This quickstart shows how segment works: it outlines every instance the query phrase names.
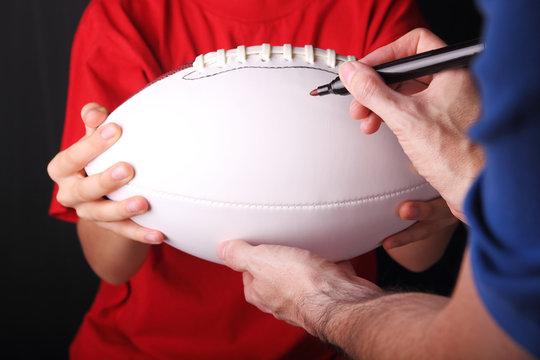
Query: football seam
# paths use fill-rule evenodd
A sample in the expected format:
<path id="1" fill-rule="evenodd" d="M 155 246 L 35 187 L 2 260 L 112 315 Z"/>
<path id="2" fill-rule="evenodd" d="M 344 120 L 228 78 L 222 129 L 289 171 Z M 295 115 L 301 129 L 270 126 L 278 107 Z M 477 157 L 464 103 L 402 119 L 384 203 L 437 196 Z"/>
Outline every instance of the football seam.
<path id="1" fill-rule="evenodd" d="M 143 190 L 143 192 L 151 193 L 158 196 L 176 199 L 180 199 L 184 201 L 205 204 L 210 206 L 221 207 L 247 208 L 279 210 L 284 209 L 290 210 L 295 209 L 322 209 L 361 205 L 367 203 L 389 199 L 410 192 L 415 191 L 430 184 L 426 181 L 422 183 L 384 193 L 369 196 L 361 198 L 340 201 L 321 203 L 279 204 L 250 203 L 236 202 L 213 200 L 182 195 L 156 190 L 139 185 L 127 183 L 124 187 L 130 187 L 136 189 Z"/>
<path id="2" fill-rule="evenodd" d="M 193 71 L 184 75 L 181 79 L 191 81 L 198 80 L 218 75 L 225 73 L 234 71 L 239 70 L 252 68 L 257 69 L 289 69 L 293 68 L 300 69 L 304 69 L 317 70 L 329 73 L 335 75 L 339 73 L 325 69 L 314 67 L 302 65 L 284 66 L 262 66 L 248 65 L 246 66 L 241 66 L 229 69 L 227 69 L 214 73 L 201 76 L 194 78 L 188 78 L 191 74 L 197 73 L 197 71 Z"/>

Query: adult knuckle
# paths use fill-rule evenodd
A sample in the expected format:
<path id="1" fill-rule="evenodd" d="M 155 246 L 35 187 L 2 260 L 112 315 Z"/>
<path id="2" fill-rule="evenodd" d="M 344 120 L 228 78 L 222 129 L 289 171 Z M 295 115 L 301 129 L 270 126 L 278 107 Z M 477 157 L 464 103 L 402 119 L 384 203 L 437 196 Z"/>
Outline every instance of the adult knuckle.
<path id="1" fill-rule="evenodd" d="M 226 246 L 226 250 L 223 255 L 224 255 L 224 259 L 228 264 L 235 265 L 237 256 L 236 255 L 237 245 L 237 241 L 236 240 L 232 240 L 228 242 Z"/>
<path id="2" fill-rule="evenodd" d="M 424 37 L 431 34 L 431 33 L 428 29 L 423 27 L 420 27 L 413 30 L 413 33 L 417 34 L 420 37 Z"/>
<path id="3" fill-rule="evenodd" d="M 252 286 L 246 286 L 248 287 L 244 287 L 244 296 L 247 302 L 251 304 L 256 305 L 259 303 L 258 298 L 258 297 L 255 292 L 255 291 Z"/>
<path id="4" fill-rule="evenodd" d="M 412 100 L 413 101 L 404 101 L 399 103 L 399 107 L 403 109 L 403 111 L 412 116 L 418 116 L 418 114 L 424 113 L 426 109 L 424 105 L 420 102 Z"/>
<path id="5" fill-rule="evenodd" d="M 266 256 L 271 256 L 272 250 L 272 249 L 276 250 L 275 246 L 274 249 L 271 245 L 265 244 L 260 244 L 253 247 L 253 253 L 259 256 L 265 257 Z M 277 248 L 280 249 L 282 248 Z"/>
<path id="6" fill-rule="evenodd" d="M 411 101 L 404 101 L 393 103 L 393 105 L 398 113 L 402 115 L 399 115 L 404 118 L 404 121 L 400 121 L 397 126 L 398 126 L 402 133 L 406 133 L 410 134 L 416 132 L 416 128 L 422 124 L 426 124 L 422 119 L 422 113 L 423 115 L 422 105 L 412 99 Z"/>
<path id="7" fill-rule="evenodd" d="M 252 291 L 251 286 L 247 285 L 245 285 L 244 288 L 244 296 L 246 300 L 246 301 L 250 302 L 249 301 L 252 297 Z"/>
<path id="8" fill-rule="evenodd" d="M 243 260 L 243 264 L 247 270 L 255 275 L 257 275 L 261 265 L 259 262 L 261 258 L 260 253 L 259 253 L 255 250 L 252 254 L 252 256 L 244 256 L 242 262 Z M 230 259 L 238 262 L 238 253 L 234 251 L 234 257 Z"/>

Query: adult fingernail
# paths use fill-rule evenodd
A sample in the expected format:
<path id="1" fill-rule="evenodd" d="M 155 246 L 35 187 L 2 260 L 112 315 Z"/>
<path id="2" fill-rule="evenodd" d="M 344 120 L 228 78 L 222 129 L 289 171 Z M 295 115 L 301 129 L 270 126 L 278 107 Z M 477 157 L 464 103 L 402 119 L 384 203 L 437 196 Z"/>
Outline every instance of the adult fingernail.
<path id="1" fill-rule="evenodd" d="M 356 70 L 356 66 L 357 67 L 355 62 L 347 61 L 341 65 L 339 72 L 342 82 L 346 85 L 350 84 L 350 82 L 351 78 Z"/>
<path id="2" fill-rule="evenodd" d="M 102 138 L 106 140 L 107 140 L 115 136 L 116 132 L 116 130 L 113 125 L 107 125 L 102 128 L 100 133 Z"/>

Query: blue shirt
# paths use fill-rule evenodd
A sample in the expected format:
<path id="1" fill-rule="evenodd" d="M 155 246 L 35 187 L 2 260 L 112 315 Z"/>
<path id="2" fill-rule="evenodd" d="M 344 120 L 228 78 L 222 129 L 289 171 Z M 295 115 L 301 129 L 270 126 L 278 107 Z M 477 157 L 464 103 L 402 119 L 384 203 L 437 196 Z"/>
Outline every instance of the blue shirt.
<path id="1" fill-rule="evenodd" d="M 473 140 L 483 145 L 487 156 L 486 166 L 469 193 L 466 202 L 466 214 L 471 226 L 470 248 L 474 280 L 482 300 L 491 315 L 507 334 L 533 355 L 540 357 L 540 20 L 540 0 L 477 0 L 485 16 L 484 39 L 487 47 L 475 61 L 473 69 L 480 89 L 483 109 L 480 120 L 471 128 L 470 135 Z"/>

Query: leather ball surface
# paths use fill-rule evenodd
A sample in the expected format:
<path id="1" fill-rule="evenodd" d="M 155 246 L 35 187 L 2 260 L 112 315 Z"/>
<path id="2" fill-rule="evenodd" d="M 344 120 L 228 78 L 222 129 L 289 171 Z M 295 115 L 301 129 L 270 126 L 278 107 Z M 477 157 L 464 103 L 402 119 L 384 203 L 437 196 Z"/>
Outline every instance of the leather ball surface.
<path id="1" fill-rule="evenodd" d="M 265 243 L 286 245 L 307 249 L 333 261 L 348 259 L 374 249 L 385 237 L 409 227 L 413 222 L 402 220 L 397 213 L 398 205 L 406 200 L 427 200 L 438 196 L 437 192 L 415 171 L 394 136 L 384 124 L 376 134 L 364 135 L 360 130 L 360 123 L 349 116 L 350 96 L 309 96 L 311 90 L 334 79 L 339 65 L 347 59 L 332 52 L 309 47 L 261 46 L 218 51 L 198 57 L 194 64 L 166 76 L 143 89 L 112 112 L 106 122 L 114 122 L 122 127 L 122 135 L 118 142 L 88 165 L 86 170 L 89 175 L 100 172 L 120 161 L 126 161 L 134 167 L 136 176 L 127 184 L 108 196 L 115 201 L 142 194 L 149 202 L 151 210 L 132 219 L 143 226 L 162 231 L 168 244 L 197 257 L 220 263 L 216 255 L 217 245 L 223 240 L 240 239 L 256 244 Z"/>

